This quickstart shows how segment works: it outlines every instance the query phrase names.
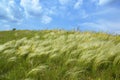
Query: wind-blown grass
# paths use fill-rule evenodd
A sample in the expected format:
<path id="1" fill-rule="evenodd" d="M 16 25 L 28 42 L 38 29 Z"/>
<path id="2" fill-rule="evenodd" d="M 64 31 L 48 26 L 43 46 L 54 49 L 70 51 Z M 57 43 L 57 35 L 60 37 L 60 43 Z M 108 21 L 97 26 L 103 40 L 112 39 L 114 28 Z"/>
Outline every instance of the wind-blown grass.
<path id="1" fill-rule="evenodd" d="M 83 32 L 85 33 L 79 32 L 75 32 L 71 31 L 69 32 L 61 30 L 55 31 L 57 30 L 52 30 L 54 31 L 48 31 L 44 32 L 44 35 L 38 35 L 32 38 L 23 38 L 18 40 L 14 40 L 7 42 L 4 44 L 0 45 L 0 80 L 120 80 L 120 36 L 114 36 L 106 34 L 101 33 L 97 33 Z"/>

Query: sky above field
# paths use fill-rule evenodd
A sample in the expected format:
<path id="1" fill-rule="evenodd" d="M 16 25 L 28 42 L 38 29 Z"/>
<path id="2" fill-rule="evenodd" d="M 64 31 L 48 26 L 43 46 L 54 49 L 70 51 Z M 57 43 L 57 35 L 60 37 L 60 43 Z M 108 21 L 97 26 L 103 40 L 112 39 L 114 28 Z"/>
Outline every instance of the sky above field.
<path id="1" fill-rule="evenodd" d="M 119 33 L 120 35 L 120 0 L 0 0 L 0 30 L 12 30 L 12 28 L 21 29 L 28 29 L 32 30 L 33 29 L 37 30 L 44 29 L 63 29 L 70 30 L 79 27 L 80 30 L 85 31 L 103 31 L 113 33 Z"/>

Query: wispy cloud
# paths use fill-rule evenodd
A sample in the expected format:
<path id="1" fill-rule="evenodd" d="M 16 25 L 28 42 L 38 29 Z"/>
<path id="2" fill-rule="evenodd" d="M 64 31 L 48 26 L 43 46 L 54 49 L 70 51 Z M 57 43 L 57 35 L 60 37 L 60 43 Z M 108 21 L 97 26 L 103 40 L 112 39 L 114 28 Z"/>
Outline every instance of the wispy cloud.
<path id="1" fill-rule="evenodd" d="M 114 4 L 120 4 L 120 0 L 99 0 L 98 3 L 98 5 L 103 6 L 103 5 L 107 5 L 112 6 Z M 96 1 L 97 1 L 98 0 L 96 0 Z"/>
<path id="2" fill-rule="evenodd" d="M 25 13 L 27 16 L 31 16 L 40 15 L 42 11 L 42 8 L 40 4 L 39 0 L 21 0 L 20 4 L 23 8 Z"/>
<path id="3" fill-rule="evenodd" d="M 18 7 L 14 0 L 6 1 L 8 0 L 1 0 L 0 3 L 0 11 L 1 9 L 0 14 L 0 20 L 2 20 L 8 22 L 14 22 L 12 23 L 17 22 L 21 21 L 22 17 L 22 12 L 20 7 Z M 7 2 L 7 3 L 6 4 L 6 2 Z M 17 14 L 16 15 L 16 13 L 17 13 Z"/>
<path id="4" fill-rule="evenodd" d="M 80 8 L 82 6 L 83 2 L 83 0 L 79 0 L 75 3 L 74 8 L 76 9 Z"/>
<path id="5" fill-rule="evenodd" d="M 80 24 L 81 27 L 84 31 L 84 29 L 89 30 L 98 31 L 102 31 L 110 33 L 113 33 L 120 32 L 120 23 L 119 22 L 115 22 L 115 20 L 113 23 L 113 21 L 101 19 L 102 20 L 98 20 L 94 22 L 87 22 Z"/>
<path id="6" fill-rule="evenodd" d="M 45 24 L 47 24 L 51 22 L 52 20 L 52 18 L 48 16 L 44 15 L 46 16 L 42 16 L 41 22 Z"/>
<path id="7" fill-rule="evenodd" d="M 113 0 L 99 0 L 99 4 L 98 2 L 99 5 L 104 5 L 109 3 Z"/>
<path id="8" fill-rule="evenodd" d="M 70 3 L 70 0 L 59 0 L 60 4 L 63 5 L 68 4 L 69 1 Z"/>
<path id="9" fill-rule="evenodd" d="M 86 30 L 99 31 L 110 31 L 106 28 L 105 24 L 98 22 L 86 22 L 81 24 L 80 25 L 82 30 Z"/>

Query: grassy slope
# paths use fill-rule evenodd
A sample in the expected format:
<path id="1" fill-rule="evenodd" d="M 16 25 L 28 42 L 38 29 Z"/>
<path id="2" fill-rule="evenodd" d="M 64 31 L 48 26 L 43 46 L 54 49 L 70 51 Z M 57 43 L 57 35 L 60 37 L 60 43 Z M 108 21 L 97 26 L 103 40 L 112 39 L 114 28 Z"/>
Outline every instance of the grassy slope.
<path id="1" fill-rule="evenodd" d="M 22 30 L 18 30 L 16 31 L 1 31 L 0 34 L 0 44 L 2 44 L 8 41 L 14 40 L 18 40 L 24 37 L 30 38 L 34 36 L 40 34 L 38 35 L 42 35 L 47 31 L 36 31 Z"/>
<path id="2" fill-rule="evenodd" d="M 18 30 L 16 31 L 0 31 L 0 44 L 3 44 L 8 41 L 14 40 L 18 40 L 22 38 L 27 37 L 28 39 L 31 38 L 36 35 L 42 36 L 48 33 L 53 31 L 53 32 L 58 30 L 49 30 L 37 31 L 23 30 Z M 107 40 L 108 39 L 106 38 L 111 39 L 116 43 L 120 41 L 120 36 L 115 36 L 109 35 L 105 33 L 95 33 L 89 32 L 88 33 L 92 34 L 93 37 L 97 37 L 103 40 Z M 76 33 L 74 31 L 67 31 L 68 34 Z M 87 32 L 83 32 L 82 34 L 87 33 Z"/>
<path id="3" fill-rule="evenodd" d="M 120 80 L 120 69 L 119 71 L 120 63 L 120 36 L 114 36 L 102 33 L 92 33 L 88 32 L 80 33 L 82 32 L 67 31 L 47 30 L 45 31 L 12 31 L 0 32 L 0 44 L 2 44 L 0 47 L 0 80 Z M 23 37 L 28 37 L 26 38 Z"/>

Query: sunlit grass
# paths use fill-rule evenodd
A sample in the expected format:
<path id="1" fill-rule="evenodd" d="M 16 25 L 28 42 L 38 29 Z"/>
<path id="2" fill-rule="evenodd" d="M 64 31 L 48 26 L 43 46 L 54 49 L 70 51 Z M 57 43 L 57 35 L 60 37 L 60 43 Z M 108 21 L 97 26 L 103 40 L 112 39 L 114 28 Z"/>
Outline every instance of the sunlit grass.
<path id="1" fill-rule="evenodd" d="M 40 32 L 35 34 L 36 36 L 32 37 L 32 36 L 28 38 L 28 37 L 20 39 L 14 39 L 13 37 L 12 41 L 7 42 L 4 44 L 0 45 L 0 80 L 120 80 L 120 36 L 114 36 L 103 33 L 80 32 L 69 31 L 57 30 L 49 31 L 51 30 L 41 31 Z"/>

